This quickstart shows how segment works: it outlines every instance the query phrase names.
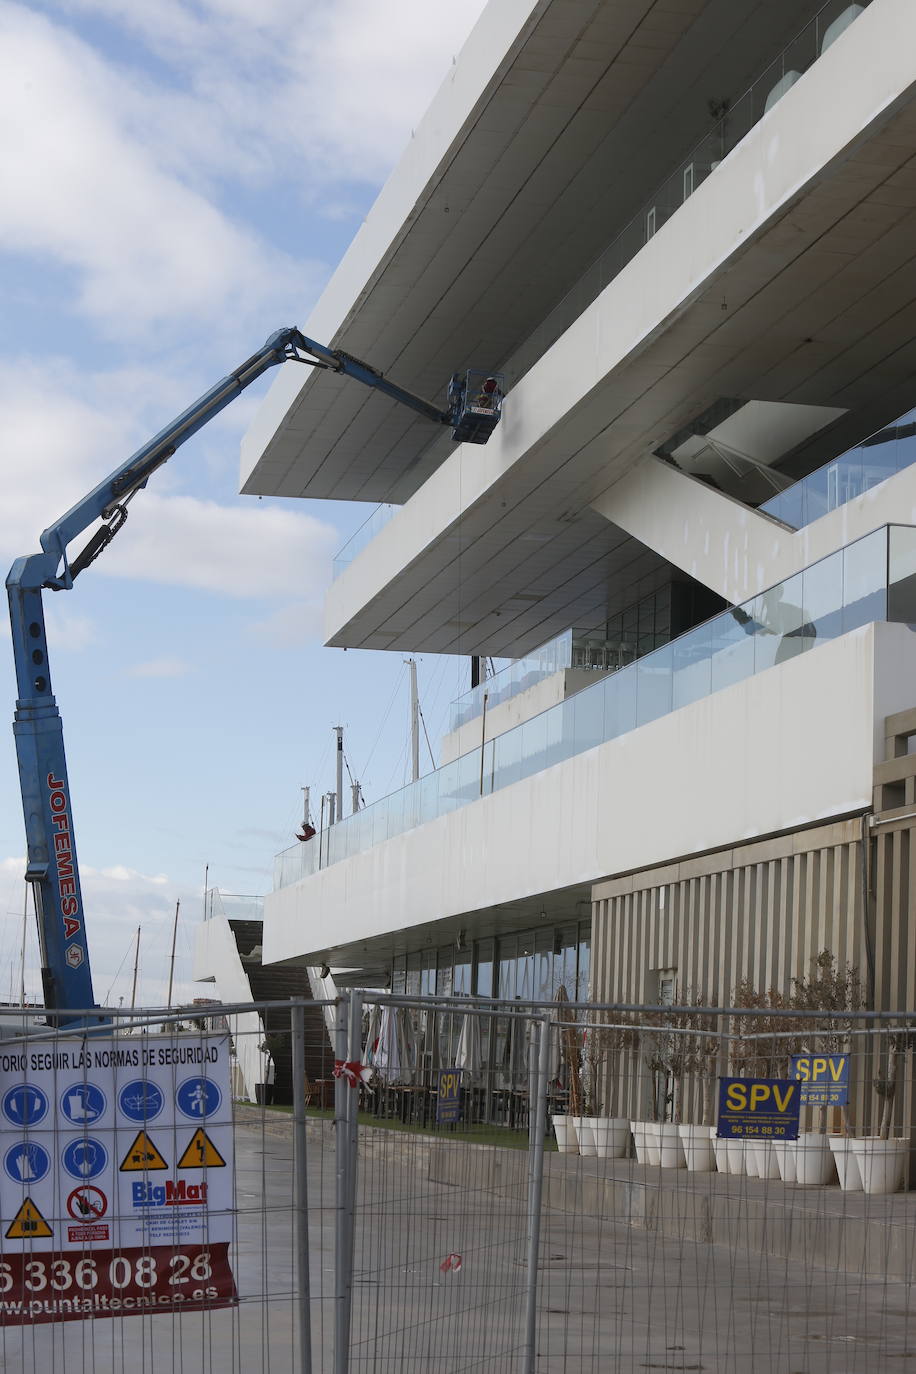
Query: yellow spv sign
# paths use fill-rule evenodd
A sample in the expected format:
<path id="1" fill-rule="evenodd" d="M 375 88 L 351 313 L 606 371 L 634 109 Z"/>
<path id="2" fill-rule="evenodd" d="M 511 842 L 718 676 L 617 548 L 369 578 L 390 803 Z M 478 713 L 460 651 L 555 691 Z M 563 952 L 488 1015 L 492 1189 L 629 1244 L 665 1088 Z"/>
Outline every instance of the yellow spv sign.
<path id="1" fill-rule="evenodd" d="M 789 1080 L 725 1078 L 720 1080 L 719 1109 L 717 1133 L 720 1138 L 749 1138 L 779 1140 L 797 1139 L 799 1127 L 799 1112 L 801 1097 L 800 1082 Z"/>
<path id="2" fill-rule="evenodd" d="M 843 1105 L 848 1101 L 849 1087 L 849 1056 L 843 1054 L 822 1056 L 808 1055 L 793 1056 L 790 1060 L 790 1076 L 801 1083 L 801 1103 L 806 1104 L 829 1105 Z"/>

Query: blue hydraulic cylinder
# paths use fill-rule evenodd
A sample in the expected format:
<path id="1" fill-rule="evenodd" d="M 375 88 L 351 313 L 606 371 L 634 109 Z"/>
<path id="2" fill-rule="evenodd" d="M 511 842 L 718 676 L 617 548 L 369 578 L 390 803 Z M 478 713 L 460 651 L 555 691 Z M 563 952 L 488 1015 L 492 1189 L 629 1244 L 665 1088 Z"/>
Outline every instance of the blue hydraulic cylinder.
<path id="1" fill-rule="evenodd" d="M 14 655 L 17 678 L 17 700 L 13 726 L 19 770 L 27 846 L 26 880 L 32 887 L 38 924 L 45 1006 L 56 1008 L 88 1008 L 95 1005 L 86 935 L 61 719 L 51 688 L 41 593 L 37 590 L 25 590 L 15 584 L 19 564 L 15 564 L 8 580 Z M 78 1018 L 61 1015 L 61 1025 Z"/>

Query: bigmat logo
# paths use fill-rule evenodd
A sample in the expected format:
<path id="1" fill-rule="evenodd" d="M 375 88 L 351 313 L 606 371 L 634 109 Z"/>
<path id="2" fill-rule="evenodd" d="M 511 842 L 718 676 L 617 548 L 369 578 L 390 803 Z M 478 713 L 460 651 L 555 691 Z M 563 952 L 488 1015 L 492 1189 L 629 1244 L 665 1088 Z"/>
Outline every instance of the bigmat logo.
<path id="1" fill-rule="evenodd" d="M 182 1180 L 175 1182 L 169 1180 L 162 1185 L 139 1181 L 132 1184 L 131 1196 L 133 1207 L 203 1205 L 207 1200 L 207 1183 L 192 1184 Z"/>

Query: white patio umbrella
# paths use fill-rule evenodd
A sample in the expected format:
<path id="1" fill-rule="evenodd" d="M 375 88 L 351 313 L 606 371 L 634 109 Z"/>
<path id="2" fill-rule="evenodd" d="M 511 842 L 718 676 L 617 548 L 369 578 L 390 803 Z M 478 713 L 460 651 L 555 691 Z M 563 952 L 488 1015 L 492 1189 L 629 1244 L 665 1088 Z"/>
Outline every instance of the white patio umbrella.
<path id="1" fill-rule="evenodd" d="M 365 1044 L 362 1055 L 362 1063 L 364 1067 L 372 1067 L 374 1060 L 374 1051 L 379 1037 L 380 1021 L 380 1009 L 378 1004 L 371 1004 L 368 1009 L 368 1024 Z"/>
<path id="2" fill-rule="evenodd" d="M 399 1082 L 410 1085 L 414 1080 L 417 1062 L 417 1039 L 409 1009 L 401 1007 L 396 1010 L 395 1017 L 399 1053 L 400 1071 Z"/>
<path id="3" fill-rule="evenodd" d="M 377 1044 L 373 1058 L 373 1066 L 382 1080 L 390 1082 L 399 1081 L 401 1073 L 401 1047 L 396 1014 L 390 1006 L 384 1006 L 381 1012 Z"/>
<path id="4" fill-rule="evenodd" d="M 463 1071 L 468 1081 L 475 1079 L 480 1073 L 483 1067 L 483 1050 L 479 1016 L 468 1011 L 463 1018 L 455 1058 L 456 1067 Z"/>

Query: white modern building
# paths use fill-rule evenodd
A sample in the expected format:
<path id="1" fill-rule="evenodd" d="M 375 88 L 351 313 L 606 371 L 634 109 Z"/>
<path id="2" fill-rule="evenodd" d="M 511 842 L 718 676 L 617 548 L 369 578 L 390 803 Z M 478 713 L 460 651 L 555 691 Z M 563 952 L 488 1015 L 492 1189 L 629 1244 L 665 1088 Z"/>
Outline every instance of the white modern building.
<path id="1" fill-rule="evenodd" d="M 326 642 L 338 646 L 514 659 L 457 703 L 437 771 L 279 856 L 264 914 L 264 963 L 389 971 L 393 988 L 535 997 L 567 991 L 648 1000 L 685 993 L 724 1000 L 740 978 L 785 985 L 824 947 L 865 970 L 878 1006 L 916 1006 L 916 937 L 909 861 L 916 783 L 916 445 L 916 5 L 904 0 L 492 0 L 303 329 L 362 358 L 421 395 L 440 396 L 453 369 L 482 366 L 506 376 L 504 418 L 487 446 L 460 445 L 413 413 L 332 373 L 282 369 L 243 443 L 242 484 L 245 493 L 367 502 L 368 522 L 339 557 L 326 608 Z"/>

